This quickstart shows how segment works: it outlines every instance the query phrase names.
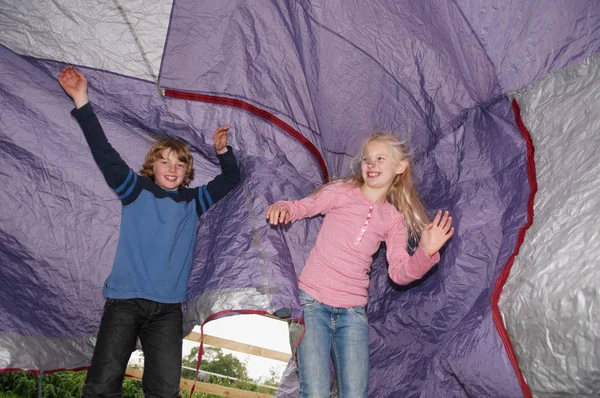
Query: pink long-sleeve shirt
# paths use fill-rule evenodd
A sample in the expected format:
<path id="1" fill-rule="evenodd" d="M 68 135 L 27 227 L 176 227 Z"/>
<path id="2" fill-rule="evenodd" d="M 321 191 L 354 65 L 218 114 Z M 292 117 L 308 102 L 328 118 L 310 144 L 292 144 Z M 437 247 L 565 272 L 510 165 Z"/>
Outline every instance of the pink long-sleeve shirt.
<path id="1" fill-rule="evenodd" d="M 299 279 L 299 287 L 320 302 L 335 307 L 347 308 L 355 306 L 366 306 L 369 281 L 368 273 L 371 267 L 373 254 L 379 249 L 381 242 L 386 242 L 390 277 L 396 284 L 407 284 L 424 276 L 439 260 L 439 253 L 429 257 L 420 246 L 411 257 L 406 251 L 408 234 L 403 217 L 391 203 L 372 203 L 362 193 L 360 188 L 343 182 L 327 185 L 315 194 L 298 201 L 280 201 L 276 203 L 287 208 L 293 221 L 321 214 L 325 215 L 323 223 L 315 244 L 310 253 Z"/>

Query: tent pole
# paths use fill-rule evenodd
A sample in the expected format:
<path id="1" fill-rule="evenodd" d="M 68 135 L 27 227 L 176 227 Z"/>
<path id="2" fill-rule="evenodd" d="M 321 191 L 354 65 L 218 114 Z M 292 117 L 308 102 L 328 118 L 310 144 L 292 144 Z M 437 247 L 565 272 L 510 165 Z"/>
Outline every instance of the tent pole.
<path id="1" fill-rule="evenodd" d="M 40 371 L 40 373 L 38 379 L 38 398 L 42 398 L 43 394 L 42 393 L 42 387 L 43 371 Z"/>

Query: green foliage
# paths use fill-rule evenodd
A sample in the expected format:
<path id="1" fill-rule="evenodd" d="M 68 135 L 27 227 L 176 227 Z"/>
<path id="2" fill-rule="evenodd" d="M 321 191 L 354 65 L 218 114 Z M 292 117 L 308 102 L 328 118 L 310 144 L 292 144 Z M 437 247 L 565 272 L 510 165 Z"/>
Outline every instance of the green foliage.
<path id="1" fill-rule="evenodd" d="M 42 375 L 42 394 L 43 398 L 79 398 L 85 381 L 86 371 L 75 372 L 71 371 L 65 371 Z M 40 376 L 24 372 L 8 372 L 0 374 L 0 398 L 38 398 L 38 385 Z M 123 386 L 123 398 L 143 398 L 141 383 L 135 380 L 125 379 Z"/>
<path id="2" fill-rule="evenodd" d="M 38 385 L 38 376 L 29 374 L 25 372 L 8 372 L 0 374 L 0 392 L 5 393 L 11 393 L 22 398 L 37 397 Z"/>
<path id="3" fill-rule="evenodd" d="M 6 393 L 0 392 L 0 398 L 21 398 L 15 394 L 11 392 Z"/>
<path id="4" fill-rule="evenodd" d="M 75 372 L 67 371 L 65 372 L 60 372 L 44 375 L 42 379 L 43 389 L 43 394 L 44 398 L 68 398 L 72 397 L 76 398 L 80 396 L 83 385 L 85 381 L 86 372 Z"/>
<path id="5" fill-rule="evenodd" d="M 231 354 L 224 354 L 221 348 L 208 347 L 204 347 L 203 360 L 199 368 L 205 371 L 235 378 L 246 381 L 250 381 L 247 369 L 246 364 L 241 362 L 238 358 Z M 188 356 L 183 359 L 183 365 L 195 369 L 197 365 L 198 347 L 194 347 Z M 182 373 L 182 377 L 188 379 L 193 380 L 196 372 L 185 368 Z M 224 379 L 215 376 L 211 376 L 210 383 L 224 385 L 215 380 Z"/>
<path id="6" fill-rule="evenodd" d="M 261 378 L 261 384 L 262 384 L 274 387 L 278 387 L 280 383 L 280 377 L 276 369 L 272 368 L 270 368 L 269 373 L 269 377 L 263 380 Z"/>
<path id="7" fill-rule="evenodd" d="M 274 390 L 254 385 L 255 381 L 249 378 L 248 374 L 247 365 L 231 354 L 224 354 L 221 348 L 205 347 L 203 361 L 200 369 L 210 372 L 235 378 L 236 380 L 215 376 L 210 376 L 206 381 L 215 384 L 251 391 L 274 394 Z M 86 376 L 86 371 L 74 372 L 68 371 L 42 375 L 42 398 L 79 398 Z M 39 375 L 32 374 L 25 372 L 7 372 L 0 374 L 0 398 L 38 398 L 38 391 Z M 143 394 L 141 382 L 130 379 L 125 379 L 123 385 L 123 398 L 143 398 Z M 194 347 L 188 356 L 183 359 L 183 365 L 195 369 L 197 364 L 198 347 Z M 279 383 L 279 378 L 275 370 L 271 368 L 269 377 L 259 382 L 263 384 L 277 387 Z M 195 376 L 195 371 L 183 369 L 181 377 L 192 380 Z M 217 398 L 217 396 L 194 392 L 193 398 Z M 189 391 L 182 390 L 184 398 L 190 398 Z"/>
<path id="8" fill-rule="evenodd" d="M 123 393 L 122 398 L 143 398 L 144 396 L 141 382 L 137 380 L 125 379 L 123 383 Z"/>

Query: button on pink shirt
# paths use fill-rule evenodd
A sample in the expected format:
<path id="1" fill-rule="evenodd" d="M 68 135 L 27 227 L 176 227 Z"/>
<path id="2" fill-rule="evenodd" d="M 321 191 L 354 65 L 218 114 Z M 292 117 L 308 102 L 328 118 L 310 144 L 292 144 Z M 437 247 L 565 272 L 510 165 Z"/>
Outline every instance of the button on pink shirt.
<path id="1" fill-rule="evenodd" d="M 397 284 L 407 284 L 420 278 L 440 260 L 438 252 L 430 257 L 419 247 L 411 257 L 406 251 L 408 234 L 403 217 L 390 203 L 372 203 L 366 199 L 358 187 L 346 183 L 338 182 L 324 187 L 315 194 L 298 201 L 280 201 L 276 204 L 286 206 L 293 221 L 321 214 L 325 215 L 323 223 L 315 244 L 310 253 L 299 279 L 299 287 L 320 302 L 331 306 L 345 308 L 356 306 L 365 306 L 367 302 L 369 275 L 373 255 L 379 249 L 381 242 L 386 242 L 390 278 Z"/>

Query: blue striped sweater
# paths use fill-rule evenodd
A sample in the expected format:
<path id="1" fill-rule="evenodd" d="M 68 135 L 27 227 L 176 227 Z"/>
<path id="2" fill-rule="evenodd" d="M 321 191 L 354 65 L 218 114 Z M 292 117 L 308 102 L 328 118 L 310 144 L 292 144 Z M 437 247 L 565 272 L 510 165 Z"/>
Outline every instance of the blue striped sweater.
<path id="1" fill-rule="evenodd" d="M 163 303 L 177 303 L 186 301 L 188 279 L 190 275 L 198 221 L 200 216 L 238 184 L 240 179 L 239 170 L 232 148 L 218 157 L 223 172 L 207 184 L 194 188 L 181 187 L 173 191 L 163 189 L 150 179 L 139 175 L 126 165 L 118 153 L 109 143 L 90 103 L 73 110 L 72 114 L 80 125 L 93 156 L 108 184 L 118 196 L 122 204 L 122 213 L 119 239 L 112 270 L 105 282 L 103 290 L 104 297 L 117 299 L 142 298 Z"/>

